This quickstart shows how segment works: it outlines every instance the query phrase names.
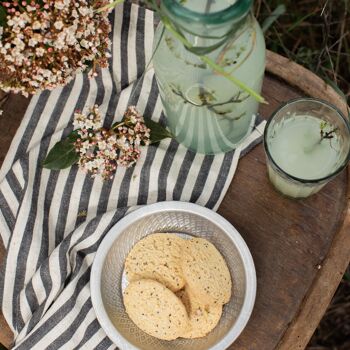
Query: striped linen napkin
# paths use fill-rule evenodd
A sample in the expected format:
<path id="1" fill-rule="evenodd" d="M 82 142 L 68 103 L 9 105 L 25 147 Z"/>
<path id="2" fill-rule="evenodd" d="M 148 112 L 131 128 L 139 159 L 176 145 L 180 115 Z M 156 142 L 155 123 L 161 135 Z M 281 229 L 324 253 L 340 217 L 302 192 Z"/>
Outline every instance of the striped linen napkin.
<path id="1" fill-rule="evenodd" d="M 71 132 L 74 111 L 98 104 L 106 127 L 112 126 L 115 116 L 122 116 L 128 105 L 135 104 L 142 114 L 164 123 L 164 116 L 153 71 L 149 70 L 140 83 L 136 85 L 151 57 L 155 21 L 153 12 L 131 4 L 120 5 L 111 15 L 112 31 L 112 56 L 109 69 L 104 69 L 96 80 L 89 80 L 86 74 L 79 75 L 66 87 L 44 92 L 32 98 L 31 102 L 16 135 L 0 172 L 0 234 L 7 253 L 0 281 L 0 299 L 2 311 L 15 336 L 14 349 L 116 349 L 100 326 L 91 304 L 89 281 L 91 265 L 100 242 L 111 227 L 130 211 L 141 205 L 168 200 L 190 201 L 216 210 L 222 200 L 235 172 L 240 155 L 259 141 L 265 123 L 260 124 L 253 133 L 238 150 L 213 156 L 197 154 L 169 139 L 143 149 L 141 158 L 133 169 L 118 168 L 113 180 L 104 182 L 98 178 L 94 179 L 78 170 L 77 166 L 61 171 L 50 171 L 39 166 L 53 145 Z"/>

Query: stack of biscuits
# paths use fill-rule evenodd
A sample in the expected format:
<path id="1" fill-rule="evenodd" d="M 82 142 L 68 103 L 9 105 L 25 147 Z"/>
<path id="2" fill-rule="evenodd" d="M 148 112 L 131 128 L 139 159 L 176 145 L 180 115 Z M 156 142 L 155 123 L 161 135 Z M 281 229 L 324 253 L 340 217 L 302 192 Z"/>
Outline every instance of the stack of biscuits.
<path id="1" fill-rule="evenodd" d="M 232 287 L 231 276 L 225 261 L 219 251 L 207 240 L 200 238 L 183 239 L 175 234 L 167 233 L 154 233 L 141 240 L 132 248 L 125 261 L 125 269 L 129 283 L 123 294 L 126 312 L 134 323 L 142 330 L 152 336 L 165 340 L 173 340 L 180 337 L 193 339 L 206 336 L 215 327 L 221 318 L 223 305 L 230 300 Z"/>

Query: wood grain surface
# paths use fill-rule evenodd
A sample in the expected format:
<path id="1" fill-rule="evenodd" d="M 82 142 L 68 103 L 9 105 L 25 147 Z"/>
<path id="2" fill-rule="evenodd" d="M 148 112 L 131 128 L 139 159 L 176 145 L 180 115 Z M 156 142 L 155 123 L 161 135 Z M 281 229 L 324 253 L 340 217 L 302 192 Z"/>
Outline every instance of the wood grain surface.
<path id="1" fill-rule="evenodd" d="M 343 218 L 339 223 L 339 229 L 335 233 L 333 240 L 323 263 L 319 265 L 320 271 L 316 276 L 295 317 L 277 346 L 278 350 L 303 349 L 307 344 L 323 315 L 335 292 L 350 261 L 350 208 L 349 204 L 350 196 L 350 168 L 346 170 L 347 178 L 347 189 L 344 194 L 347 202 L 343 210 Z M 345 115 L 350 117 L 350 109 L 342 97 L 323 81 L 303 67 L 287 59 L 272 52 L 267 51 L 267 70 L 285 80 L 289 84 L 293 86 L 297 86 L 303 93 L 311 96 L 325 99 L 337 106 Z M 294 74 L 290 74 L 291 70 Z"/>
<path id="2" fill-rule="evenodd" d="M 282 197 L 272 188 L 267 179 L 265 157 L 262 145 L 259 145 L 240 161 L 236 174 L 219 210 L 222 215 L 232 222 L 246 241 L 252 253 L 256 266 L 258 283 L 256 304 L 251 318 L 245 330 L 230 349 L 259 350 L 286 349 L 291 350 L 304 348 L 323 314 L 335 290 L 350 259 L 350 241 L 349 237 L 350 213 L 348 208 L 349 192 L 349 181 L 348 170 L 342 173 L 319 193 L 305 200 L 292 200 Z M 336 93 L 310 72 L 282 57 L 269 52 L 266 77 L 264 82 L 263 93 L 269 104 L 261 107 L 261 114 L 267 119 L 280 103 L 292 98 L 305 95 L 321 97 L 334 103 L 345 112 L 347 108 Z M 4 115 L 0 120 L 0 161 L 2 161 L 28 102 L 20 96 L 12 96 L 4 105 Z M 12 340 L 11 333 L 0 318 L 0 341 L 9 347 Z M 0 246 L 0 259 L 5 254 Z"/>
<path id="3" fill-rule="evenodd" d="M 341 278 L 349 257 L 349 247 L 345 253 L 343 267 L 332 272 L 336 277 L 331 281 L 324 281 L 328 288 L 322 288 L 319 292 L 325 299 L 316 299 L 310 293 L 317 278 L 323 279 L 323 267 L 328 258 L 332 241 L 339 233 L 340 226 L 344 219 L 347 202 L 348 175 L 345 171 L 319 193 L 305 200 L 290 200 L 279 195 L 270 185 L 267 177 L 265 157 L 261 144 L 241 160 L 237 172 L 218 212 L 231 221 L 243 236 L 251 250 L 256 266 L 258 283 L 256 303 L 252 317 L 243 333 L 229 349 L 264 349 L 269 350 L 278 348 L 291 350 L 296 349 L 304 349 L 318 324 Z M 269 75 L 265 78 L 264 95 L 271 104 L 261 109 L 266 118 L 280 103 L 304 93 Z M 316 302 L 307 319 L 299 317 L 305 302 L 310 297 Z M 293 336 L 286 338 L 293 328 Z"/>

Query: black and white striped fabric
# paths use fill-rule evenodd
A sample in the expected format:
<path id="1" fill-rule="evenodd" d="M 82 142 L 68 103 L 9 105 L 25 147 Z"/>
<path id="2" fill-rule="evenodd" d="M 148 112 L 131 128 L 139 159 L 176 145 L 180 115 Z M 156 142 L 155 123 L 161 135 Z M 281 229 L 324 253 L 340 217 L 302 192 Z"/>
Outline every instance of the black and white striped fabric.
<path id="1" fill-rule="evenodd" d="M 61 171 L 51 171 L 42 168 L 40 164 L 54 144 L 72 131 L 72 120 L 75 109 L 84 110 L 94 104 L 101 105 L 100 109 L 107 127 L 122 116 L 128 105 L 133 104 L 146 116 L 161 122 L 165 121 L 152 68 L 147 72 L 140 83 L 136 84 L 152 54 L 154 18 L 153 12 L 134 5 L 126 4 L 119 7 L 110 15 L 113 26 L 112 39 L 112 56 L 109 69 L 102 70 L 100 76 L 90 81 L 86 74 L 78 75 L 72 83 L 63 88 L 58 88 L 51 92 L 46 91 L 33 98 L 16 135 L 0 172 L 0 232 L 7 253 L 0 283 L 0 299 L 2 311 L 15 336 L 15 349 L 116 349 L 115 345 L 109 340 L 96 319 L 90 298 L 89 279 L 91 265 L 100 242 L 111 227 L 131 210 L 141 205 L 168 200 L 191 201 L 215 210 L 219 205 L 233 177 L 241 152 L 258 141 L 263 125 L 259 125 L 246 142 L 236 151 L 214 156 L 193 153 L 173 140 L 165 140 L 158 145 L 144 148 L 140 160 L 133 169 L 118 168 L 114 180 L 105 182 L 97 178 L 93 179 L 78 170 L 77 166 Z"/>

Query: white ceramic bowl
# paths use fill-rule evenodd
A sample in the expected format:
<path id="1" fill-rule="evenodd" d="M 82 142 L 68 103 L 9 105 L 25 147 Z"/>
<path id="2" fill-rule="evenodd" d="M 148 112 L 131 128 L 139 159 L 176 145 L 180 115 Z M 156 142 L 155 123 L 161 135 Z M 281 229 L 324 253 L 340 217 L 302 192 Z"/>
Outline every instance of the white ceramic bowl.
<path id="1" fill-rule="evenodd" d="M 145 206 L 129 214 L 113 226 L 102 242 L 96 254 L 91 273 L 91 291 L 92 303 L 98 319 L 109 338 L 122 350 L 209 350 L 222 350 L 228 347 L 240 334 L 248 322 L 254 305 L 256 292 L 256 275 L 252 257 L 246 244 L 235 228 L 226 220 L 215 212 L 195 204 L 180 202 L 160 202 L 152 205 Z M 224 257 L 230 271 L 233 283 L 232 297 L 229 303 L 224 306 L 222 318 L 216 328 L 205 337 L 193 340 L 180 338 L 173 341 L 163 341 L 148 335 L 139 329 L 130 319 L 124 309 L 122 294 L 122 283 L 125 258 L 135 243 L 145 236 L 155 232 L 164 232 L 185 233 L 193 236 L 205 238 L 214 244 Z"/>

